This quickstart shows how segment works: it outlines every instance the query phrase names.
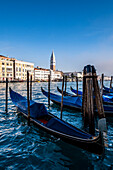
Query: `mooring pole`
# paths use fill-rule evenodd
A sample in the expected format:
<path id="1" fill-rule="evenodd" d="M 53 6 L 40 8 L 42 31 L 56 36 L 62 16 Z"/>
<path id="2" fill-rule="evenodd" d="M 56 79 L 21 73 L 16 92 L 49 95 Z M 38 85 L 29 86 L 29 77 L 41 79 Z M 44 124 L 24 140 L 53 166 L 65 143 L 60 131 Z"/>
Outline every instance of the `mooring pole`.
<path id="1" fill-rule="evenodd" d="M 27 70 L 27 98 L 28 110 L 28 127 L 30 124 L 30 106 L 29 93 L 29 72 Z"/>
<path id="2" fill-rule="evenodd" d="M 76 83 L 77 95 L 78 97 L 78 77 L 76 75 Z"/>
<path id="3" fill-rule="evenodd" d="M 88 106 L 87 98 L 87 94 L 86 81 L 86 70 L 87 72 L 86 68 L 87 68 L 85 65 L 83 72 L 83 89 L 82 102 L 82 111 L 84 118 L 84 125 L 88 124 L 87 123 L 88 117 L 88 109 L 87 104 Z"/>
<path id="4" fill-rule="evenodd" d="M 89 128 L 89 133 L 94 134 L 95 133 L 94 122 L 94 113 L 93 98 L 93 84 L 92 73 L 92 69 L 91 65 L 87 65 L 86 70 L 86 90 L 87 94 L 86 92 L 87 98 L 87 108 L 88 114 Z"/>
<path id="5" fill-rule="evenodd" d="M 60 118 L 62 121 L 62 116 L 63 104 L 63 94 L 64 82 L 64 77 L 63 75 L 62 86 L 62 92 L 61 105 L 61 113 Z"/>
<path id="6" fill-rule="evenodd" d="M 48 105 L 50 108 L 50 75 L 48 75 Z"/>
<path id="7" fill-rule="evenodd" d="M 5 110 L 7 114 L 8 111 L 8 78 L 6 78 L 6 105 Z"/>
<path id="8" fill-rule="evenodd" d="M 66 93 L 67 83 L 67 76 L 65 76 L 65 91 Z"/>
<path id="9" fill-rule="evenodd" d="M 30 100 L 32 100 L 32 74 L 30 77 Z"/>
<path id="10" fill-rule="evenodd" d="M 112 88 L 112 84 L 113 76 L 111 76 L 110 87 L 111 88 Z"/>
<path id="11" fill-rule="evenodd" d="M 83 75 L 83 89 L 82 102 L 82 112 L 84 116 L 84 120 L 85 122 L 86 112 L 86 79 L 85 74 L 86 76 L 86 70 L 84 66 Z"/>
<path id="12" fill-rule="evenodd" d="M 104 111 L 103 104 L 102 96 L 100 95 L 100 91 L 97 79 L 96 71 L 94 66 L 92 66 L 93 80 L 94 88 L 95 100 L 98 112 L 99 116 L 99 118 L 101 118 L 105 117 Z M 102 82 L 103 80 L 103 73 L 102 75 Z M 102 84 L 103 86 L 103 83 Z"/>
<path id="13" fill-rule="evenodd" d="M 103 91 L 104 79 L 104 74 L 102 74 L 101 83 L 101 94 L 103 97 Z"/>
<path id="14" fill-rule="evenodd" d="M 99 118 L 98 125 L 99 131 L 101 135 L 102 139 L 102 144 L 104 142 L 103 139 L 103 132 L 107 133 L 107 129 L 106 120 L 104 112 L 103 104 L 102 95 L 100 95 L 100 90 L 97 79 L 96 71 L 93 65 L 92 67 L 93 79 L 94 89 L 95 99 L 96 105 L 98 112 Z"/>

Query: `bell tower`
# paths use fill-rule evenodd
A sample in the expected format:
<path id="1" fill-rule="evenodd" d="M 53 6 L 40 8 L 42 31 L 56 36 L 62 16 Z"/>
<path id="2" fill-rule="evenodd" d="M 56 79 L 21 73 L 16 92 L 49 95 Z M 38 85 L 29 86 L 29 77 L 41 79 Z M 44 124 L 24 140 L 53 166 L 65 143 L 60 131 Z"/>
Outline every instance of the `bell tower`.
<path id="1" fill-rule="evenodd" d="M 55 71 L 56 67 L 56 64 L 54 52 L 52 51 L 51 57 L 50 60 L 50 69 L 54 71 Z"/>

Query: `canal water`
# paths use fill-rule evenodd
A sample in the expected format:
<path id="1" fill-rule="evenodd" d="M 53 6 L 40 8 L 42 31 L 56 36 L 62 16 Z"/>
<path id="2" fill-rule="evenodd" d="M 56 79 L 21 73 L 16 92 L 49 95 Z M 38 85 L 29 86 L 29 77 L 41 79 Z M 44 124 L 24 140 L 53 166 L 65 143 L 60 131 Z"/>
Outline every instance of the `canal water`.
<path id="1" fill-rule="evenodd" d="M 62 169 L 66 170 L 71 169 L 113 169 L 113 117 L 107 117 L 108 139 L 108 146 L 105 150 L 105 154 L 100 157 L 97 155 L 88 152 L 84 150 L 66 143 L 46 133 L 39 129 L 33 124 L 29 127 L 27 124 L 27 120 L 19 113 L 17 113 L 16 109 L 11 100 L 9 95 L 8 104 L 8 113 L 5 113 L 5 84 L 0 83 L 0 88 L 0 169 L 22 169 L 29 170 L 33 169 L 52 170 L 58 170 Z M 82 113 L 74 111 L 67 109 L 63 109 L 63 119 L 68 122 L 81 129 L 84 129 L 84 124 L 82 118 Z M 43 103 L 47 106 L 48 99 L 42 94 L 41 90 L 41 86 L 47 90 L 47 83 L 45 82 L 43 83 L 33 83 L 33 99 L 37 102 Z M 10 87 L 17 92 L 18 92 L 24 96 L 27 96 L 26 83 L 9 83 Z M 49 110 L 51 113 L 59 117 L 60 117 L 60 108 L 51 102 L 51 106 Z M 51 85 L 51 92 L 58 94 L 57 90 L 57 86 L 61 87 L 61 82 L 52 82 Z M 70 87 L 71 85 L 74 89 L 76 86 L 75 82 L 69 82 L 67 85 L 67 91 L 70 92 Z M 82 89 L 82 84 L 83 83 L 79 82 L 79 89 Z M 105 82 L 105 85 L 109 86 L 109 82 Z"/>

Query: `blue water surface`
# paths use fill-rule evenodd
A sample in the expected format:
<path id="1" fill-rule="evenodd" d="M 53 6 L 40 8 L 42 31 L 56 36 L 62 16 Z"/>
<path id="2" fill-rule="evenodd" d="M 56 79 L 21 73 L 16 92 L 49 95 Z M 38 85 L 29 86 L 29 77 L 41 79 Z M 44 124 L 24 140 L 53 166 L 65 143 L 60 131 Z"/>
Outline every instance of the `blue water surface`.
<path id="1" fill-rule="evenodd" d="M 39 129 L 31 123 L 30 127 L 27 124 L 27 120 L 19 113 L 17 113 L 16 108 L 13 104 L 9 95 L 8 102 L 8 113 L 5 113 L 5 83 L 1 83 L 0 86 L 0 169 L 23 169 L 27 170 L 36 169 L 48 169 L 53 170 L 67 169 L 65 170 L 72 169 L 113 169 L 113 117 L 107 117 L 108 135 L 108 147 L 105 148 L 105 154 L 100 157 L 97 155 L 88 152 L 84 150 L 66 143 L 54 137 Z M 81 112 L 72 111 L 67 109 L 63 109 L 63 119 L 68 122 L 81 129 L 84 129 L 84 125 Z M 41 93 L 41 86 L 47 89 L 47 83 L 46 82 L 42 83 L 33 83 L 33 99 L 37 102 L 44 103 L 48 108 L 48 101 L 46 97 Z M 26 83 L 9 83 L 9 86 L 14 90 L 24 96 L 27 96 Z M 50 105 L 49 111 L 56 116 L 60 117 L 60 108 L 51 102 L 51 107 Z M 57 86 L 61 87 L 61 83 L 51 82 L 51 92 L 59 94 L 57 91 Z M 70 92 L 70 86 L 76 88 L 75 82 L 68 82 L 67 87 L 67 91 Z M 82 82 L 79 82 L 79 90 L 83 89 L 82 88 Z M 105 82 L 105 85 L 109 86 L 109 82 Z"/>

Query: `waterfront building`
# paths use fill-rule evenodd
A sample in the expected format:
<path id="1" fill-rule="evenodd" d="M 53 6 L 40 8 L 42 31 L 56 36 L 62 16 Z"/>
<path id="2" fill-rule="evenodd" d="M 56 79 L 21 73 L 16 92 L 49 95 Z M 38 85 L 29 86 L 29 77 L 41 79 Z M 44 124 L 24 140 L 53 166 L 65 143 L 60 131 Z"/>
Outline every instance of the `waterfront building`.
<path id="1" fill-rule="evenodd" d="M 63 72 L 61 71 L 56 71 L 50 70 L 51 78 L 52 82 L 53 81 L 57 80 L 55 81 L 60 80 L 61 80 L 63 75 Z"/>
<path id="2" fill-rule="evenodd" d="M 47 69 L 38 67 L 34 69 L 35 80 L 44 81 L 48 81 L 48 75 L 52 76 L 51 77 L 51 81 L 56 81 L 62 79 L 62 77 L 63 73 L 61 71 L 55 70 L 56 68 L 56 64 L 55 55 L 53 51 L 50 58 L 50 69 Z"/>
<path id="3" fill-rule="evenodd" d="M 50 60 L 50 69 L 54 71 L 55 71 L 56 67 L 55 55 L 54 52 L 52 52 Z"/>
<path id="4" fill-rule="evenodd" d="M 83 72 L 77 72 L 77 76 L 78 78 L 82 78 L 83 76 Z"/>
<path id="5" fill-rule="evenodd" d="M 48 69 L 38 67 L 34 69 L 34 73 L 35 81 L 48 81 L 48 75 L 52 76 L 51 77 L 51 81 L 53 81 L 57 80 L 62 79 L 62 74 L 64 74 L 60 71 L 55 71 Z"/>
<path id="6" fill-rule="evenodd" d="M 50 69 L 46 69 L 38 67 L 36 68 L 34 68 L 34 76 L 36 81 L 48 81 L 48 76 L 50 73 Z"/>
<path id="7" fill-rule="evenodd" d="M 5 81 L 7 77 L 9 81 L 12 81 L 13 79 L 13 75 L 14 77 L 13 72 L 13 61 L 10 61 L 12 60 L 8 57 L 6 57 L 2 55 L 0 55 L 0 81 Z"/>
<path id="8" fill-rule="evenodd" d="M 13 62 L 13 70 L 14 80 L 27 80 L 27 72 L 28 70 L 31 76 L 32 74 L 32 80 L 34 80 L 34 63 L 27 62 L 14 59 L 15 58 L 11 58 L 11 59 Z"/>

